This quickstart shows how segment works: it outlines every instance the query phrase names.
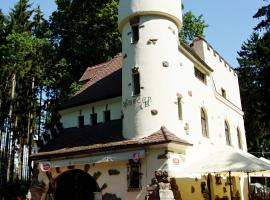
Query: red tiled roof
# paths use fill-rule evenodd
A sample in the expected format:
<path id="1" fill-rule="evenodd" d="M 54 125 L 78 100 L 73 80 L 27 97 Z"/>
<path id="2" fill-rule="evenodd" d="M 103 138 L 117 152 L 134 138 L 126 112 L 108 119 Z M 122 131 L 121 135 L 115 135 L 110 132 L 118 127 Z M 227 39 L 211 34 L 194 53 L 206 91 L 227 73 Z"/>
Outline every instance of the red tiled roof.
<path id="1" fill-rule="evenodd" d="M 76 95 L 79 94 L 89 87 L 97 82 L 102 79 L 116 71 L 122 68 L 122 59 L 123 61 L 122 54 L 120 53 L 117 55 L 111 60 L 107 62 L 103 63 L 90 67 L 88 67 L 82 76 L 79 81 L 81 82 L 83 81 L 87 81 L 77 93 Z"/>
<path id="2" fill-rule="evenodd" d="M 107 62 L 91 67 L 87 68 L 80 80 L 82 82 L 86 82 L 76 94 L 72 97 L 63 102 L 55 108 L 58 110 L 62 110 L 68 108 L 85 104 L 102 100 L 121 96 L 122 94 L 122 54 L 120 53 L 111 60 Z"/>
<path id="3" fill-rule="evenodd" d="M 172 142 L 181 144 L 186 145 L 192 145 L 186 141 L 179 138 L 175 135 L 167 130 L 165 127 L 161 127 L 161 129 L 147 137 L 142 138 L 128 139 L 123 139 L 119 141 L 114 141 L 106 143 L 98 143 L 86 146 L 80 146 L 82 145 L 72 147 L 70 148 L 64 148 L 48 151 L 40 152 L 31 156 L 32 161 L 33 160 L 49 158 L 54 157 L 52 158 L 58 157 L 77 154 L 75 155 L 93 152 L 99 152 L 111 150 L 123 149 L 127 149 L 140 146 L 148 145 L 152 145 Z"/>

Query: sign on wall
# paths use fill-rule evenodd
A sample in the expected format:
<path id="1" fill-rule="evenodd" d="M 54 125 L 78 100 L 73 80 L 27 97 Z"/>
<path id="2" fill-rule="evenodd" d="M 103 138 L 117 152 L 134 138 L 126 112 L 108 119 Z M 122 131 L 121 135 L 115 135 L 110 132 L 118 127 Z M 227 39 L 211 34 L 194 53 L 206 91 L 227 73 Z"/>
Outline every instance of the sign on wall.
<path id="1" fill-rule="evenodd" d="M 148 97 L 138 97 L 130 99 L 125 99 L 127 100 L 123 101 L 123 108 L 126 108 L 133 105 L 137 105 L 140 109 L 143 109 L 150 106 L 152 101 L 152 99 L 149 95 Z"/>

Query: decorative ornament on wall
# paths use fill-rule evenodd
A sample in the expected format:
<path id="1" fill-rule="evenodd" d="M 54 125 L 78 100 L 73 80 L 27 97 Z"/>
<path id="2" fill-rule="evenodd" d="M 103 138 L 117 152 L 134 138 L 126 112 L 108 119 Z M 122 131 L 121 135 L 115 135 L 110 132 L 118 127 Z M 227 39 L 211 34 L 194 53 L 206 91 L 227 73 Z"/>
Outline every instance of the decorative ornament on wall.
<path id="1" fill-rule="evenodd" d="M 147 41 L 147 45 L 151 45 L 151 44 L 155 45 L 158 39 L 150 39 Z"/>
<path id="2" fill-rule="evenodd" d="M 85 164 L 84 167 L 84 171 L 87 172 L 89 171 L 90 167 L 90 165 L 89 164 Z"/>
<path id="3" fill-rule="evenodd" d="M 163 67 L 169 67 L 169 62 L 167 61 L 163 61 L 162 64 Z"/>
<path id="4" fill-rule="evenodd" d="M 116 169 L 110 169 L 109 168 L 108 173 L 110 176 L 115 175 L 121 174 L 120 173 L 120 171 Z"/>
<path id="5" fill-rule="evenodd" d="M 153 115 L 157 115 L 158 114 L 158 110 L 154 109 L 152 110 L 151 111 L 152 116 Z"/>
<path id="6" fill-rule="evenodd" d="M 99 172 L 95 172 L 93 175 L 93 178 L 96 180 L 100 177 L 102 173 L 98 171 Z"/>
<path id="7" fill-rule="evenodd" d="M 195 187 L 193 186 L 191 186 L 191 193 L 195 193 Z"/>

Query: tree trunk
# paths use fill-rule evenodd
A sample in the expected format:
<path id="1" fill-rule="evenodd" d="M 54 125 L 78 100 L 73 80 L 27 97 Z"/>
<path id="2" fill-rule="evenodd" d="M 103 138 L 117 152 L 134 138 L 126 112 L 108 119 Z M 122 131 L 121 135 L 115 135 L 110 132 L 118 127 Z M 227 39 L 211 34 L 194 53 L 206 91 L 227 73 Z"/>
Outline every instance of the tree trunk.
<path id="1" fill-rule="evenodd" d="M 28 118 L 28 158 L 27 156 L 28 164 L 28 175 L 27 179 L 30 180 L 31 174 L 31 161 L 29 159 L 30 155 L 31 157 L 32 150 L 33 134 L 33 114 L 32 115 L 31 110 L 33 113 L 34 108 L 34 106 L 35 102 L 33 100 L 31 106 L 31 107 Z M 32 77 L 32 83 L 31 94 L 33 98 L 31 99 L 35 99 L 34 96 L 35 81 L 35 77 Z"/>
<path id="2" fill-rule="evenodd" d="M 8 117 L 8 127 L 6 131 L 5 145 L 3 157 L 3 163 L 2 178 L 3 192 L 5 197 L 6 195 L 7 188 L 7 184 L 8 178 L 7 180 L 8 174 L 9 159 L 10 153 L 9 155 L 10 148 L 9 150 L 10 144 L 10 138 L 12 127 L 12 120 L 11 122 L 13 107 L 13 101 L 15 93 L 16 81 L 16 76 L 14 73 L 12 76 L 11 85 L 12 83 L 11 89 L 9 110 Z"/>

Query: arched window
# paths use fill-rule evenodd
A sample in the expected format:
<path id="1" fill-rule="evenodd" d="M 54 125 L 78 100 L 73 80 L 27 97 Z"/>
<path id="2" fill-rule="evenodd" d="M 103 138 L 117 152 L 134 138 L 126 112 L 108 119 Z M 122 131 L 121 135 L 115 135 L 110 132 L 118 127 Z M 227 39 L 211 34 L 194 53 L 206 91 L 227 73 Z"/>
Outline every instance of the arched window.
<path id="1" fill-rule="evenodd" d="M 201 110 L 201 120 L 202 134 L 204 137 L 209 137 L 208 130 L 208 122 L 206 113 L 202 107 Z"/>
<path id="2" fill-rule="evenodd" d="M 243 149 L 242 141 L 241 134 L 239 127 L 237 129 L 237 133 L 238 145 L 239 149 Z"/>
<path id="3" fill-rule="evenodd" d="M 225 131 L 226 143 L 227 145 L 231 145 L 231 141 L 230 132 L 229 126 L 227 121 L 225 121 Z"/>

